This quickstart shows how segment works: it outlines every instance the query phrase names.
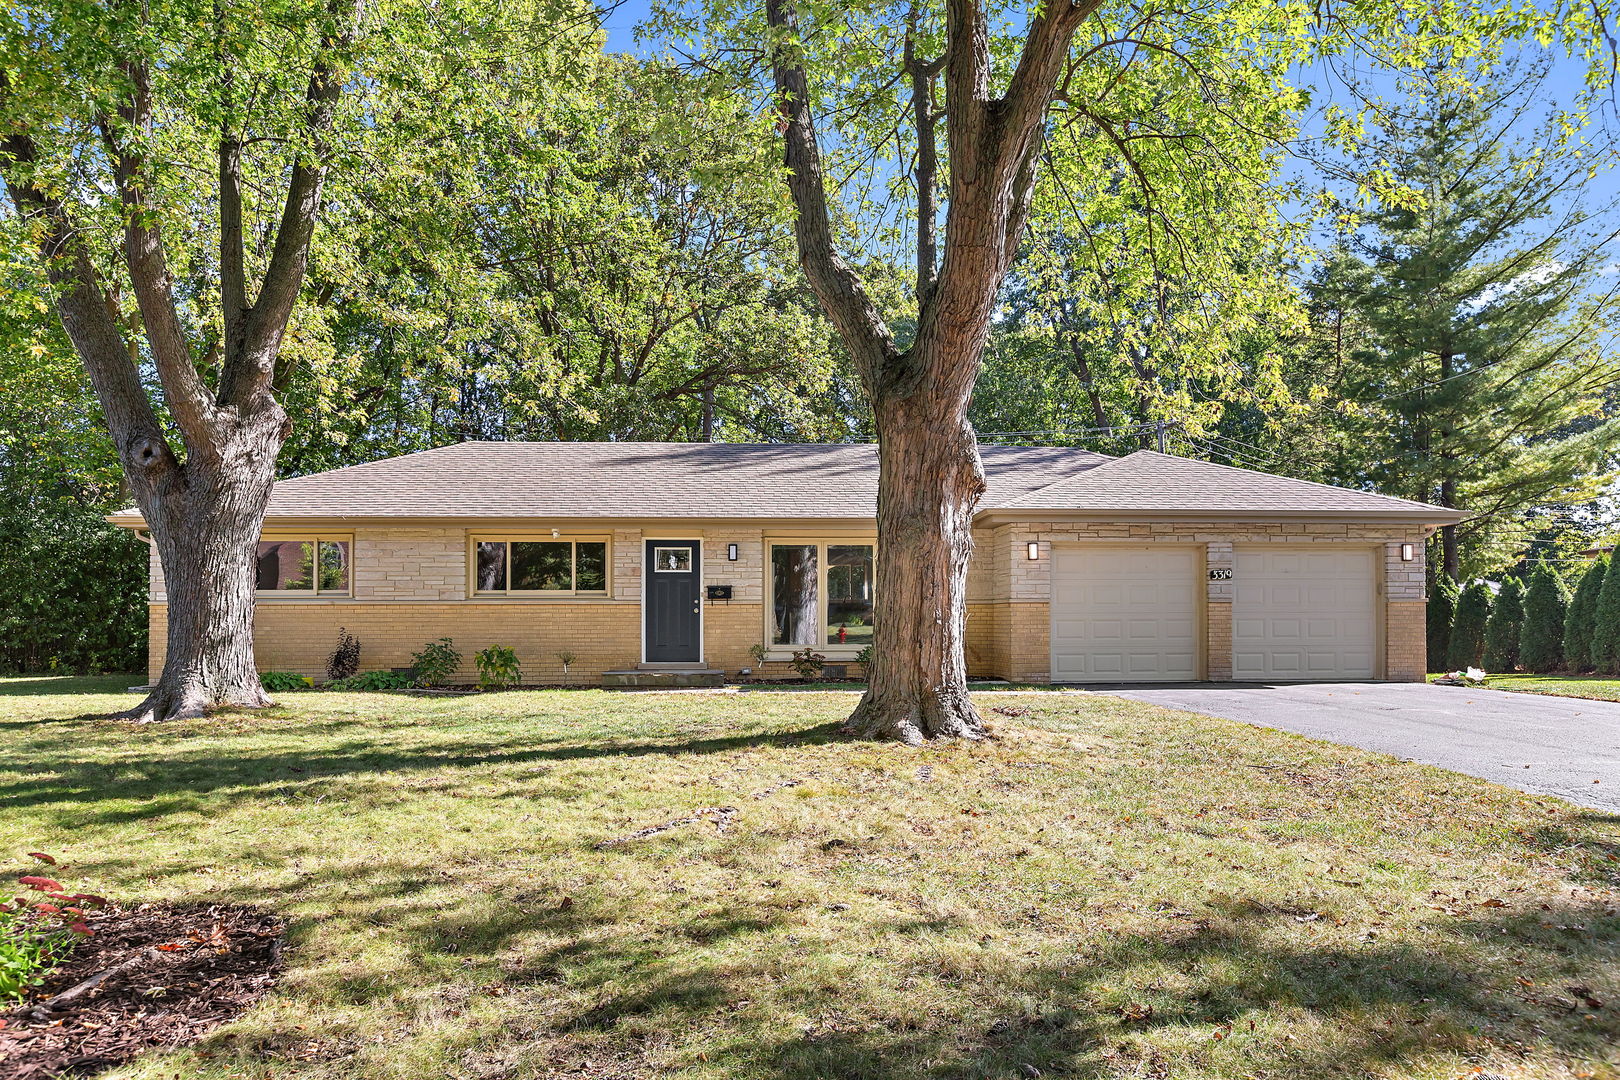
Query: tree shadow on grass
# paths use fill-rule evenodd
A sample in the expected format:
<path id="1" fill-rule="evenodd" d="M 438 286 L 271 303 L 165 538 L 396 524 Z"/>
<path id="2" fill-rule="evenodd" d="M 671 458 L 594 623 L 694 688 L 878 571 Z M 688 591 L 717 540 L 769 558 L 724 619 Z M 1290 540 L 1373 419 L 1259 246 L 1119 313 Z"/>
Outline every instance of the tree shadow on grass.
<path id="1" fill-rule="evenodd" d="M 268 787 L 291 791 L 324 781 L 347 778 L 374 784 L 390 774 L 479 767 L 711 754 L 815 745 L 840 740 L 837 723 L 826 723 L 798 731 L 754 733 L 694 739 L 675 736 L 663 741 L 579 743 L 552 739 L 515 747 L 516 739 L 475 743 L 453 742 L 416 748 L 403 748 L 354 739 L 318 752 L 299 749 L 230 753 L 211 745 L 206 752 L 189 752 L 176 748 L 147 755 L 121 755 L 115 764 L 85 762 L 81 756 L 52 753 L 29 756 L 30 775 L 0 785 L 0 802 L 13 808 L 97 803 L 112 798 L 135 801 L 140 805 L 103 811 L 75 821 L 80 825 L 115 823 L 160 817 L 182 810 L 218 809 L 222 802 L 260 798 Z"/>
<path id="2" fill-rule="evenodd" d="M 129 688 L 143 683 L 147 677 L 143 674 L 130 673 L 93 676 L 46 675 L 14 677 L 0 677 L 0 697 L 21 696 L 72 696 L 122 694 L 130 692 Z"/>
<path id="3" fill-rule="evenodd" d="M 1591 811 L 1572 815 L 1567 825 L 1548 824 L 1524 835 L 1531 846 L 1542 853 L 1556 856 L 1573 864 L 1572 878 L 1582 884 L 1620 888 L 1620 827 L 1620 815 Z M 1609 826 L 1608 836 L 1580 835 L 1572 827 L 1583 824 Z"/>

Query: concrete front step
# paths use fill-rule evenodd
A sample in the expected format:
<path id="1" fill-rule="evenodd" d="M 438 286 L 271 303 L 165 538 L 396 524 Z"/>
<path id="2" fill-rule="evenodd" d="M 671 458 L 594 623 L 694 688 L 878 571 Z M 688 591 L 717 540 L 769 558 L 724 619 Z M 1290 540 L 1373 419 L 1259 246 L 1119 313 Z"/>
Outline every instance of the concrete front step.
<path id="1" fill-rule="evenodd" d="M 715 669 L 688 669 L 674 670 L 624 670 L 603 672 L 601 685 L 605 688 L 701 687 L 723 685 L 726 672 Z"/>

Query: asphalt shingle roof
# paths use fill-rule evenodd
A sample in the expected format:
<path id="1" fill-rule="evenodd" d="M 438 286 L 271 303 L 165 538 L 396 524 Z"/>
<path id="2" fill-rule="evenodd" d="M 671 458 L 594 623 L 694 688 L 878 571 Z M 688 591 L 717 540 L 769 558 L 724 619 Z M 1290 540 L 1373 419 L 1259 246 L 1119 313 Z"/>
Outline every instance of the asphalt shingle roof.
<path id="1" fill-rule="evenodd" d="M 1316 512 L 1338 515 L 1365 512 L 1371 515 L 1433 512 L 1441 522 L 1460 516 L 1457 511 L 1364 491 L 1332 486 L 1143 450 L 1109 461 L 1092 470 L 1017 497 L 1003 505 L 1007 509 L 1128 512 L 1143 511 L 1298 514 Z"/>
<path id="2" fill-rule="evenodd" d="M 470 442 L 283 481 L 275 484 L 267 514 L 273 518 L 385 517 L 734 518 L 870 518 L 876 513 L 877 447 L 871 444 L 600 443 L 569 442 Z M 1072 448 L 987 446 L 981 449 L 989 488 L 984 505 L 999 504 L 1111 460 L 1107 456 Z"/>
<path id="3" fill-rule="evenodd" d="M 871 519 L 875 514 L 878 470 L 875 444 L 591 443 L 583 442 L 469 442 L 277 482 L 267 512 L 271 520 L 325 519 L 606 518 L 738 518 Z M 1464 515 L 1426 504 L 1145 451 L 1118 458 L 1072 448 L 983 445 L 980 449 L 989 488 L 978 509 L 1006 515 L 1069 513 L 1242 515 L 1402 517 L 1439 525 Z M 132 509 L 113 518 L 131 524 L 139 519 Z"/>

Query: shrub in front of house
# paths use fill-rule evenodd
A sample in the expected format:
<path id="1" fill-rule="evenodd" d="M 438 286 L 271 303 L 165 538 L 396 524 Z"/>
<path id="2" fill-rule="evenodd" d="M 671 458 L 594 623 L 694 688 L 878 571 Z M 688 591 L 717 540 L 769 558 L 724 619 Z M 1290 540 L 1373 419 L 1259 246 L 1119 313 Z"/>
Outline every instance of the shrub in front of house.
<path id="1" fill-rule="evenodd" d="M 339 681 L 353 677 L 358 672 L 361 652 L 361 646 L 358 639 L 347 632 L 346 628 L 340 628 L 336 647 L 328 657 L 326 667 L 328 679 L 332 681 Z"/>
<path id="2" fill-rule="evenodd" d="M 333 680 L 324 685 L 324 689 L 336 691 L 382 691 L 407 689 L 412 687 L 416 681 L 409 675 L 381 670 L 377 670 L 353 675 L 346 678 Z"/>
<path id="3" fill-rule="evenodd" d="M 1430 670 L 1439 670 L 1445 666 L 1448 658 L 1451 629 L 1459 596 L 1456 583 L 1444 571 L 1438 571 L 1429 593 L 1426 618 L 1427 663 Z"/>
<path id="4" fill-rule="evenodd" d="M 791 665 L 801 678 L 808 681 L 821 674 L 825 666 L 826 656 L 808 647 L 794 652 L 790 661 Z"/>
<path id="5" fill-rule="evenodd" d="M 69 894 L 59 880 L 41 875 L 21 875 L 15 881 L 39 897 L 19 896 L 0 904 L 0 1007 L 20 1002 L 28 992 L 43 982 L 45 976 L 67 957 L 77 942 L 94 934 L 85 921 L 85 908 L 107 906 L 102 897 L 81 893 Z M 31 852 L 32 857 L 54 866 L 56 859 L 43 853 Z"/>
<path id="6" fill-rule="evenodd" d="M 415 682 L 422 687 L 436 687 L 444 684 L 459 670 L 463 655 L 453 647 L 453 639 L 444 637 L 426 645 L 412 657 L 411 671 Z"/>
<path id="7" fill-rule="evenodd" d="M 501 645 L 492 645 L 476 654 L 475 662 L 479 675 L 479 687 L 488 690 L 504 689 L 517 685 L 521 680 L 521 669 L 515 650 Z"/>
<path id="8" fill-rule="evenodd" d="M 1581 576 L 1566 615 L 1564 630 L 1564 661 L 1569 670 L 1579 673 L 1591 670 L 1594 665 L 1593 650 L 1594 626 L 1598 599 L 1609 563 L 1607 555 L 1594 560 Z"/>
<path id="9" fill-rule="evenodd" d="M 1553 569 L 1543 566 L 1533 573 L 1525 599 L 1519 661 L 1527 672 L 1548 673 L 1562 669 L 1565 663 L 1564 635 L 1570 600 L 1569 588 Z"/>
<path id="10" fill-rule="evenodd" d="M 1524 588 L 1516 577 L 1508 577 L 1503 580 L 1496 596 L 1486 628 L 1482 666 L 1489 672 L 1514 672 L 1520 668 L 1520 642 L 1524 619 Z"/>
<path id="11" fill-rule="evenodd" d="M 1449 640 L 1446 667 L 1452 670 L 1464 670 L 1481 664 L 1484 650 L 1486 629 L 1492 609 L 1492 594 L 1484 582 L 1475 582 L 1464 589 L 1458 602 Z"/>
<path id="12" fill-rule="evenodd" d="M 269 671 L 260 673 L 261 684 L 266 691 L 273 693 L 307 689 L 313 687 L 313 680 L 308 677 L 294 673 L 279 671 Z"/>

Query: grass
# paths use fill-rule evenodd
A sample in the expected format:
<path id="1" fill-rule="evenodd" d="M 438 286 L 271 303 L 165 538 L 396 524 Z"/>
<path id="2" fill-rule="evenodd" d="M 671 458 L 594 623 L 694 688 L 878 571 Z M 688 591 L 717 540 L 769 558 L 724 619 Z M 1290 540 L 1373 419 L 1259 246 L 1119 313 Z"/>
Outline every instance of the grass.
<path id="1" fill-rule="evenodd" d="M 287 975 L 270 998 L 193 1049 L 153 1055 L 113 1075 L 123 1078 L 687 1077 L 705 1079 L 1098 1077 L 1453 1079 L 1480 1068 L 1511 1079 L 1620 1076 L 1620 834 L 1614 818 L 1386 757 L 1099 695 L 984 694 L 1001 737 L 987 744 L 911 750 L 838 738 L 848 694 L 525 692 L 447 699 L 378 694 L 297 694 L 267 713 L 135 728 L 94 715 L 130 703 L 123 680 L 0 680 L 0 846 L 19 873 L 30 849 L 59 854 L 64 881 L 127 901 L 200 898 L 268 905 L 293 918 Z M 715 805 L 737 808 L 730 829 L 705 821 L 598 851 L 595 843 Z"/>
<path id="2" fill-rule="evenodd" d="M 1508 674 L 1486 676 L 1486 684 L 1489 688 L 1518 692 L 1613 701 L 1620 701 L 1620 679 L 1594 675 L 1564 675 Z"/>

